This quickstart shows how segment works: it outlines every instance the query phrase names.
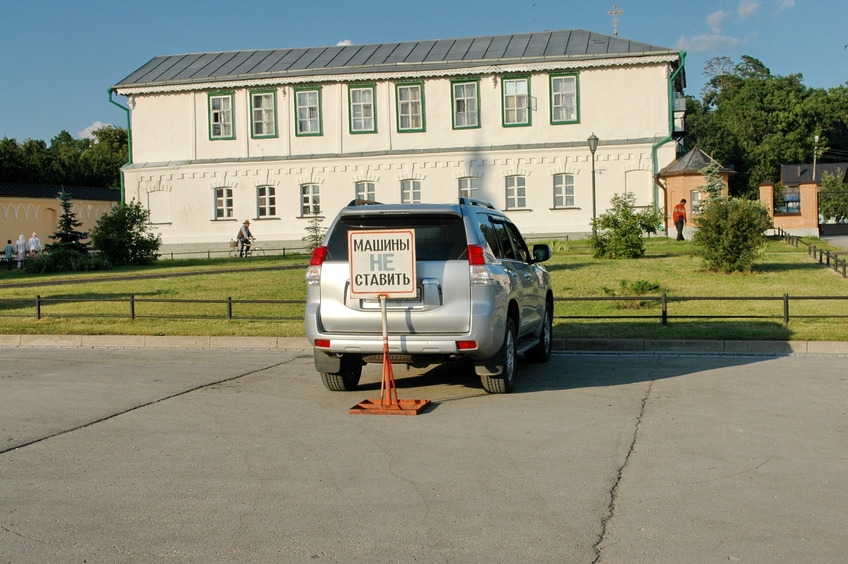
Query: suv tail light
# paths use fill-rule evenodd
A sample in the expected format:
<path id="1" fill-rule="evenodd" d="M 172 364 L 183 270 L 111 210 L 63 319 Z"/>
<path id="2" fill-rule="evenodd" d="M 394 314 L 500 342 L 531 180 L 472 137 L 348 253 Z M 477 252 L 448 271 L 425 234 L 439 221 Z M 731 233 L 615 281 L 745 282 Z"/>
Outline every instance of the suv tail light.
<path id="1" fill-rule="evenodd" d="M 307 269 L 305 278 L 308 285 L 316 285 L 320 284 L 321 266 L 326 258 L 327 252 L 327 246 L 319 246 L 314 249 L 311 257 L 310 265 Z"/>
<path id="2" fill-rule="evenodd" d="M 485 259 L 483 247 L 479 245 L 468 245 L 468 260 L 470 265 L 482 265 L 486 264 Z"/>
<path id="3" fill-rule="evenodd" d="M 489 285 L 495 282 L 492 274 L 486 263 L 483 246 L 477 245 L 468 245 L 468 260 L 470 267 L 470 276 L 472 285 Z"/>

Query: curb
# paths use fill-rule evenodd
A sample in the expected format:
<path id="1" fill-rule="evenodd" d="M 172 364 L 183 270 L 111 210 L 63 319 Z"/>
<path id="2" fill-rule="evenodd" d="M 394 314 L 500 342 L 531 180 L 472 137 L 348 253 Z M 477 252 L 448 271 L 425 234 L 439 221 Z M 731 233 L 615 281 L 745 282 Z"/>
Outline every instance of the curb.
<path id="1" fill-rule="evenodd" d="M 735 354 L 767 354 L 774 355 L 797 354 L 848 354 L 848 341 L 794 341 L 647 339 L 603 339 L 581 338 L 577 339 L 553 339 L 553 349 L 558 352 L 625 352 L 664 353 Z M 134 335 L 0 335 L 0 347 L 31 347 L 136 348 L 188 348 L 195 349 L 210 348 L 214 349 L 231 348 L 296 350 L 308 350 L 312 347 L 305 337 L 217 336 L 156 336 Z"/>

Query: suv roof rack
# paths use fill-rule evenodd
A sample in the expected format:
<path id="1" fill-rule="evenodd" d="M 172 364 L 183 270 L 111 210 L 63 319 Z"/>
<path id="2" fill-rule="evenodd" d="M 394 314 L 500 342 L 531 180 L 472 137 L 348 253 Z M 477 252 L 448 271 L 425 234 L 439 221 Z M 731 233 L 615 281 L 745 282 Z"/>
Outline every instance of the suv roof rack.
<path id="1" fill-rule="evenodd" d="M 459 200 L 460 205 L 474 205 L 479 206 L 486 207 L 493 210 L 495 209 L 491 203 L 479 200 L 464 197 L 460 197 Z"/>
<path id="2" fill-rule="evenodd" d="M 348 206 L 374 205 L 381 204 L 381 202 L 374 201 L 370 200 L 358 199 L 353 199 L 355 200 L 351 200 Z"/>

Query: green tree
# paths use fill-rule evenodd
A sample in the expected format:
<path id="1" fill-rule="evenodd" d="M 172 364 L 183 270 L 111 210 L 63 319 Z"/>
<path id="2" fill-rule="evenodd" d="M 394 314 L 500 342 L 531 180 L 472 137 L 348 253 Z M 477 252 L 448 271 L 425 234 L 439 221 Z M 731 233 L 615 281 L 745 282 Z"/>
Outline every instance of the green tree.
<path id="1" fill-rule="evenodd" d="M 328 228 L 322 226 L 322 223 L 325 218 L 320 213 L 320 209 L 316 207 L 313 211 L 315 215 L 310 219 L 306 228 L 306 234 L 302 239 L 307 245 L 309 252 L 321 245 L 324 236 Z"/>
<path id="2" fill-rule="evenodd" d="M 62 211 L 58 220 L 57 230 L 49 237 L 56 242 L 45 245 L 45 250 L 49 252 L 56 250 L 65 250 L 80 254 L 87 255 L 89 250 L 89 243 L 84 240 L 88 237 L 88 233 L 77 230 L 83 224 L 77 218 L 75 213 L 72 208 L 72 204 L 69 196 L 63 189 L 58 195 Z"/>
<path id="3" fill-rule="evenodd" d="M 663 220 L 663 213 L 653 206 L 637 212 L 635 206 L 636 196 L 632 193 L 614 194 L 611 203 L 611 209 L 592 220 L 593 234 L 589 239 L 595 258 L 639 258 L 645 255 L 645 246 L 642 238 L 644 233 L 656 233 Z"/>
<path id="4" fill-rule="evenodd" d="M 822 176 L 819 194 L 819 215 L 827 221 L 843 222 L 848 220 L 848 185 L 842 183 L 843 176 L 843 172 L 838 168 L 835 174 L 825 171 Z"/>
<path id="5" fill-rule="evenodd" d="M 731 180 L 731 194 L 755 196 L 762 181 L 777 182 L 781 164 L 811 162 L 814 150 L 814 136 L 819 134 L 821 146 L 829 145 L 834 148 L 834 156 L 848 148 L 848 89 L 841 87 L 828 90 L 806 88 L 802 82 L 802 75 L 776 76 L 760 61 L 744 55 L 738 64 L 730 65 L 727 57 L 713 60 L 707 64 L 708 81 L 701 100 L 687 100 L 687 148 L 697 145 L 710 154 L 725 166 L 733 167 L 737 173 Z"/>
<path id="6" fill-rule="evenodd" d="M 161 236 L 155 235 L 149 231 L 149 223 L 150 211 L 146 209 L 137 201 L 132 201 L 123 205 L 116 206 L 108 213 L 101 216 L 91 232 L 91 239 L 93 244 L 109 262 L 113 266 L 138 265 L 146 265 L 154 263 L 158 257 L 158 251 L 161 245 Z"/>
<path id="7" fill-rule="evenodd" d="M 698 228 L 694 236 L 697 255 L 703 260 L 706 269 L 720 272 L 749 272 L 764 250 L 766 241 L 765 231 L 772 227 L 771 217 L 768 210 L 758 202 L 741 198 L 716 198 L 705 203 L 699 215 L 695 217 L 694 221 Z"/>

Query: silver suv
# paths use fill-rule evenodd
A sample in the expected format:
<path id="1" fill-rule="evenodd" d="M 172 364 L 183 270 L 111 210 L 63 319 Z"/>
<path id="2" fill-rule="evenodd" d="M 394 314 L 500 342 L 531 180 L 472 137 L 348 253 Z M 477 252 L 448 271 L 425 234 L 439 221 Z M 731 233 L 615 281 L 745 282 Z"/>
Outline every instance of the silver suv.
<path id="1" fill-rule="evenodd" d="M 551 357 L 553 297 L 549 273 L 541 264 L 552 256 L 549 245 L 535 244 L 531 253 L 514 223 L 487 203 L 460 197 L 459 204 L 381 204 L 357 200 L 341 210 L 329 228 L 322 245 L 314 250 L 306 275 L 307 295 L 305 318 L 306 335 L 314 349 L 315 366 L 327 388 L 336 392 L 356 389 L 364 363 L 383 361 L 382 313 L 380 301 L 351 296 L 348 241 L 351 231 L 414 229 L 417 297 L 386 300 L 390 362 L 420 367 L 450 361 L 472 363 L 487 393 L 507 393 L 513 389 L 517 357 L 522 354 L 527 361 L 546 362 Z"/>

